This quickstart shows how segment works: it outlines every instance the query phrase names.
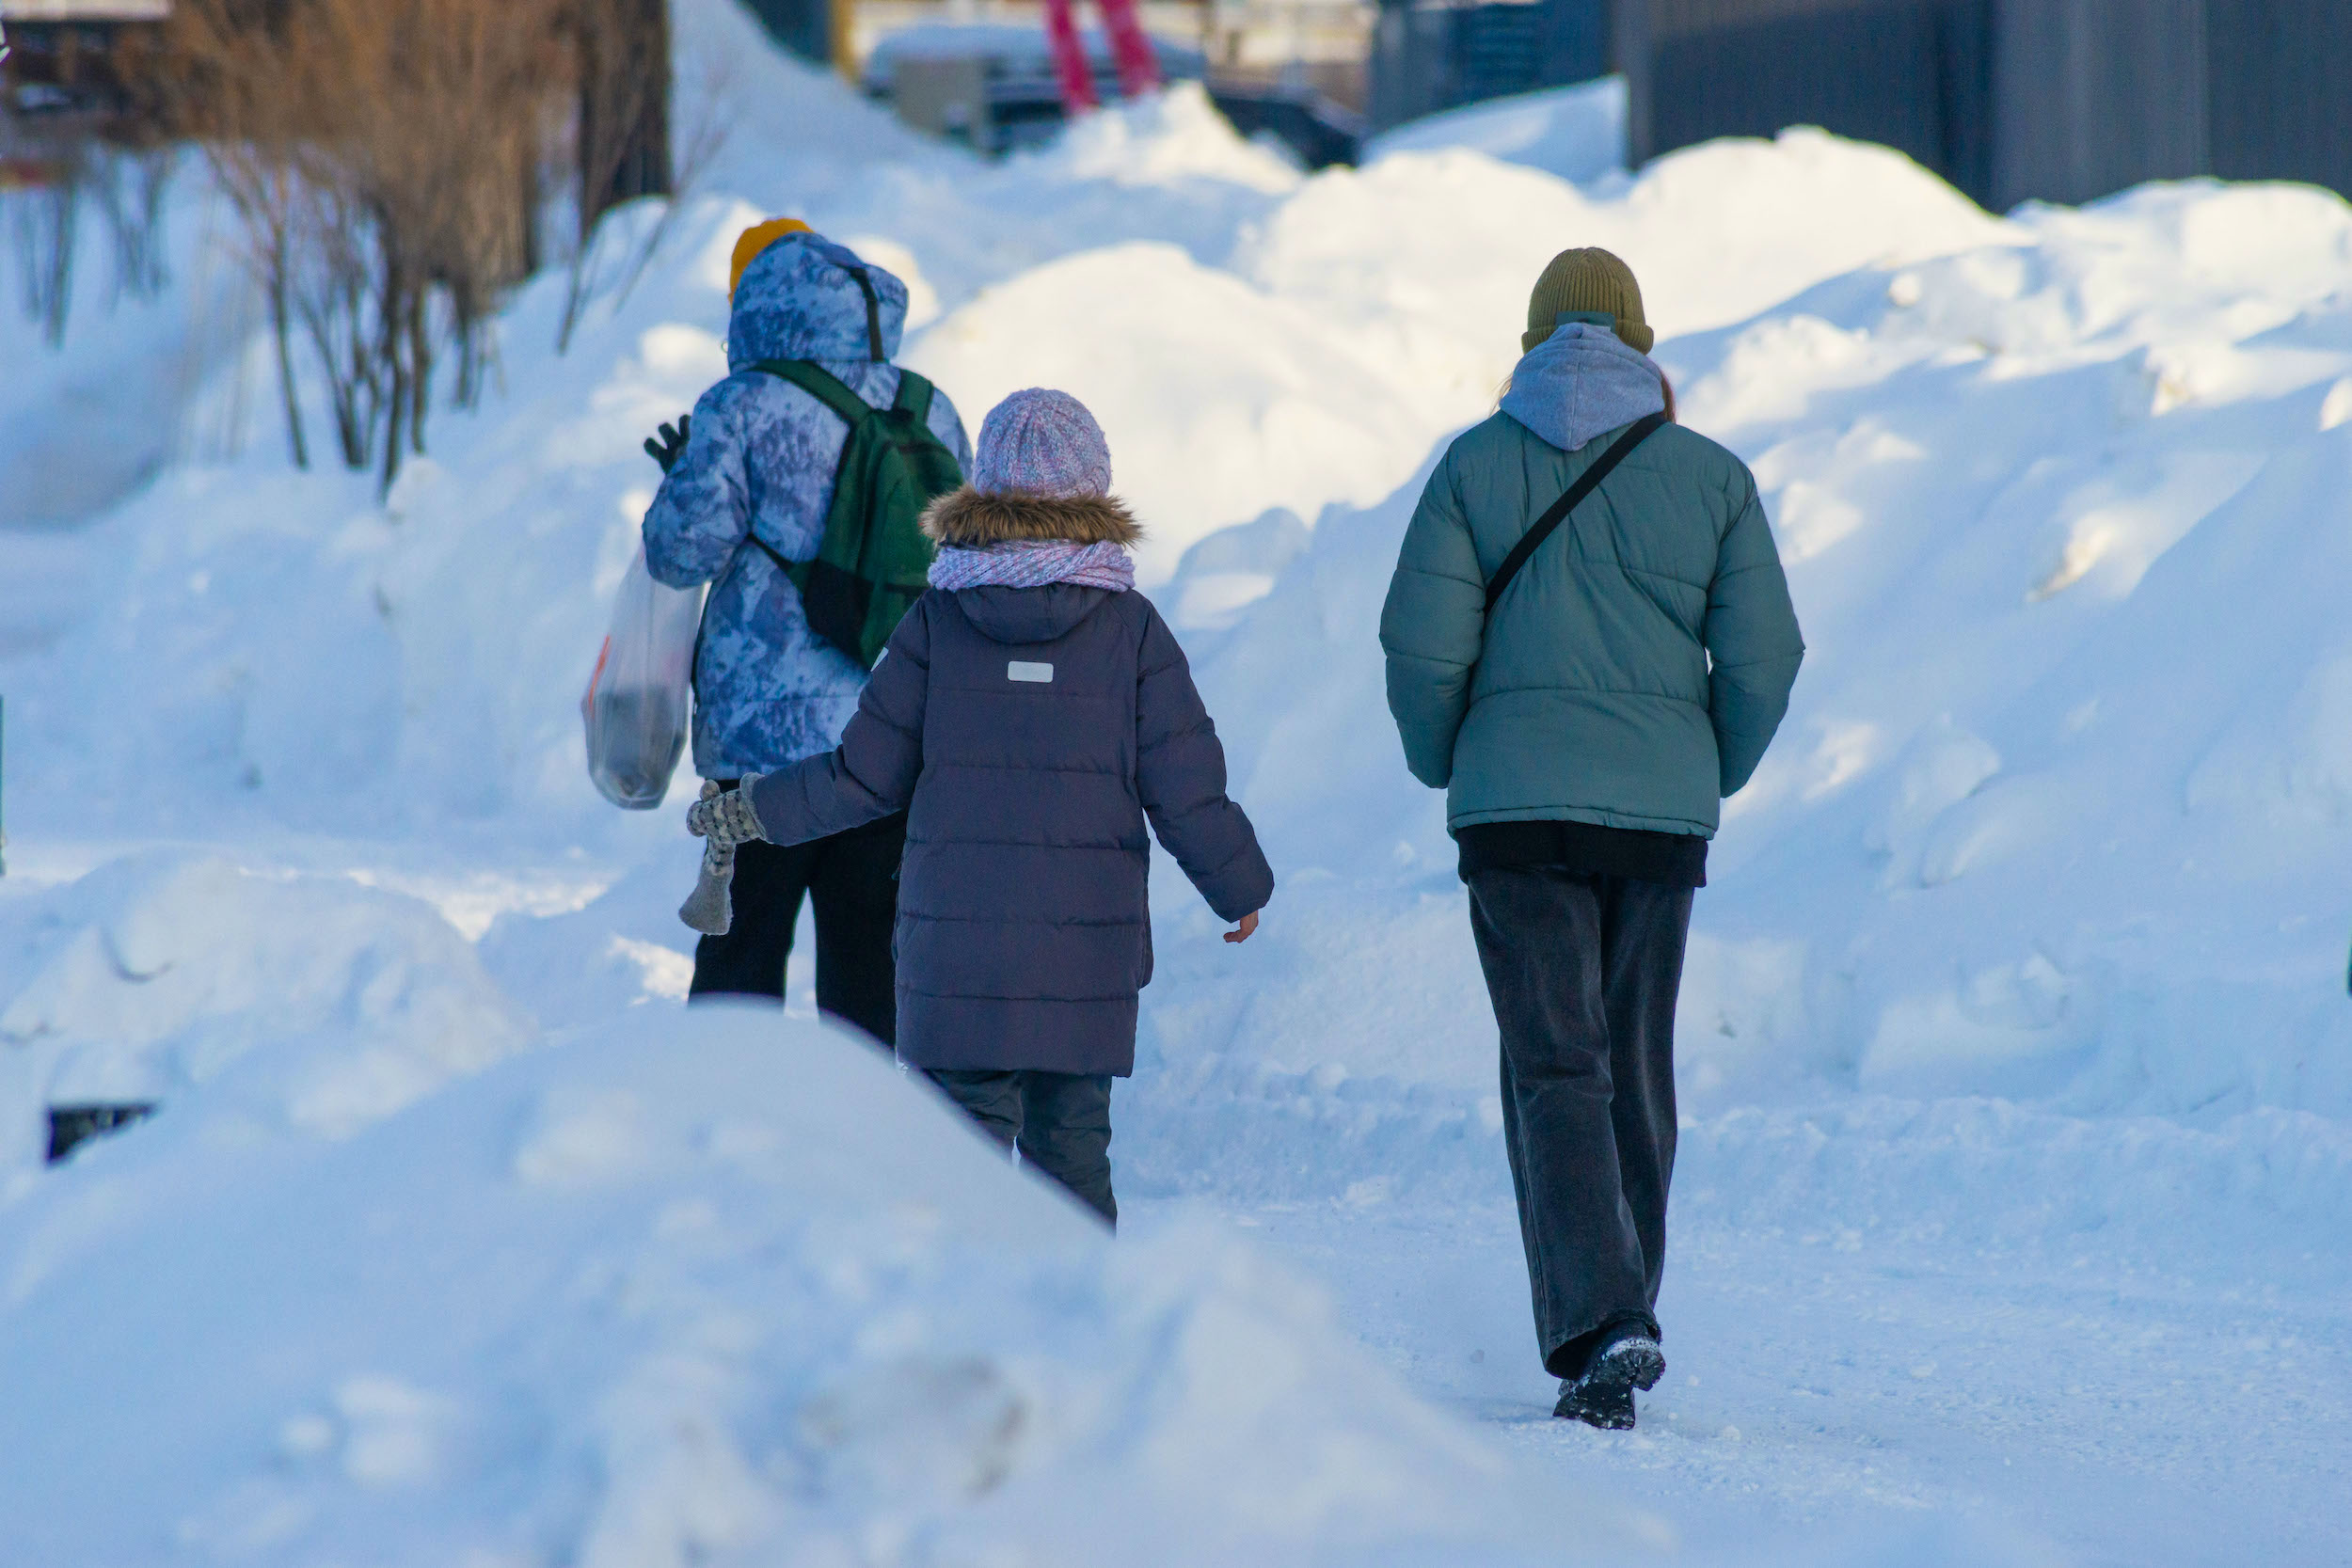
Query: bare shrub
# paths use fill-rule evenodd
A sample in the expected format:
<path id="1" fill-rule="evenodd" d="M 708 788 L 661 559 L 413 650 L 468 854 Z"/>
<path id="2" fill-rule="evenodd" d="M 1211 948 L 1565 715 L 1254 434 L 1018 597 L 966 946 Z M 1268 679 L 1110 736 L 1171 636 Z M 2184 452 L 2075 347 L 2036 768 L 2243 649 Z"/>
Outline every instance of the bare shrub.
<path id="1" fill-rule="evenodd" d="M 644 197 L 671 194 L 670 84 L 666 65 L 671 54 L 668 0 L 574 0 L 567 22 L 577 54 L 579 99 L 575 144 L 579 222 L 583 241 L 611 208 Z M 647 70 L 652 61 L 662 62 L 664 69 Z"/>
<path id="2" fill-rule="evenodd" d="M 494 316 L 505 293 L 541 262 L 540 216 L 548 184 L 583 139 L 566 133 L 579 109 L 582 24 L 630 0 L 181 0 L 158 68 L 180 125 L 202 139 L 246 233 L 248 258 L 268 299 L 296 460 L 308 461 L 294 349 L 299 341 L 325 376 L 341 454 L 352 467 L 379 467 L 388 489 L 406 454 L 422 451 L 437 369 L 453 351 L 455 401 L 472 403 L 495 361 Z"/>
<path id="3" fill-rule="evenodd" d="M 23 310 L 40 325 L 52 348 L 63 345 L 71 321 L 86 212 L 96 211 L 113 262 L 109 309 L 124 297 L 151 298 L 167 283 L 165 203 L 175 162 L 166 149 L 118 145 L 101 134 L 85 128 L 53 142 L 38 164 L 40 180 L 0 197 L 0 225 L 5 223 Z"/>
<path id="4" fill-rule="evenodd" d="M 113 263 L 113 291 L 116 297 L 151 298 L 161 293 L 168 281 L 165 219 L 166 200 L 178 160 L 168 146 L 121 146 L 108 150 L 98 165 L 91 188 L 110 239 Z"/>
<path id="5" fill-rule="evenodd" d="M 44 183 L 9 193 L 8 203 L 9 238 L 20 283 L 22 306 L 27 317 L 40 325 L 44 336 L 53 348 L 63 343 L 71 312 L 84 182 L 88 161 L 78 149 L 72 159 L 54 164 Z"/>
<path id="6" fill-rule="evenodd" d="M 696 100 L 702 107 L 676 150 L 665 203 L 658 218 L 627 245 L 611 243 L 606 211 L 595 212 L 585 204 L 577 208 L 578 227 L 566 261 L 566 295 L 556 343 L 558 354 L 566 353 L 590 306 L 610 297 L 617 305 L 625 301 L 672 231 L 685 198 L 698 188 L 703 178 L 725 145 L 729 129 L 728 105 L 734 83 L 733 70 L 726 61 L 708 62 Z M 612 185 L 591 182 L 583 167 L 580 187 L 583 203 L 589 191 L 601 188 L 611 195 Z M 584 128 L 589 117 L 584 108 L 580 120 Z"/>

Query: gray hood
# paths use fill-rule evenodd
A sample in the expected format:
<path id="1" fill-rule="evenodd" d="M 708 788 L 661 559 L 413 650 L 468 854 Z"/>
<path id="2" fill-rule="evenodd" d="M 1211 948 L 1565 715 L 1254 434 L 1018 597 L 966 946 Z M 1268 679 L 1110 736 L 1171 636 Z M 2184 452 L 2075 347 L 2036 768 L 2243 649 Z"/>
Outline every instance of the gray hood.
<path id="1" fill-rule="evenodd" d="M 1565 451 L 1577 451 L 1597 436 L 1664 409 L 1663 374 L 1650 358 L 1624 343 L 1609 329 L 1586 323 L 1569 323 L 1521 357 L 1500 404 L 1501 410 L 1548 444 Z"/>

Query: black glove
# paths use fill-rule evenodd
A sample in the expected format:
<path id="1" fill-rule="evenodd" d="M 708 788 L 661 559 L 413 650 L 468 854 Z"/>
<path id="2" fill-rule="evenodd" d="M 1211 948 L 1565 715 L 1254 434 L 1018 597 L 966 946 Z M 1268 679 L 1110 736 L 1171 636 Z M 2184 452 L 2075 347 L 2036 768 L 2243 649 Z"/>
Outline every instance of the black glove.
<path id="1" fill-rule="evenodd" d="M 661 467 L 665 475 L 672 470 L 688 442 L 691 431 L 691 415 L 681 416 L 675 427 L 666 423 L 660 426 L 659 436 L 645 439 L 644 450 Z"/>

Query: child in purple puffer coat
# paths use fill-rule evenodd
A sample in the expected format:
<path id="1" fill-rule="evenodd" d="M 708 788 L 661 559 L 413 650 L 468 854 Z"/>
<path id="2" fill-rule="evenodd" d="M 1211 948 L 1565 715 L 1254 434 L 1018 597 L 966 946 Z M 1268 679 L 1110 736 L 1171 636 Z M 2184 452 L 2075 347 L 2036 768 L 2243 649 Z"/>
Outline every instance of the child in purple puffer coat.
<path id="1" fill-rule="evenodd" d="M 691 807 L 690 827 L 715 839 L 798 843 L 909 811 L 896 930 L 898 1058 L 924 1070 L 987 1130 L 1114 1222 L 1108 1153 L 1110 1080 L 1132 1073 L 1140 989 L 1152 976 L 1147 822 L 1238 942 L 1248 940 L 1274 884 L 1250 822 L 1228 795 L 1224 752 L 1172 632 L 1134 584 L 1135 518 L 1110 493 L 1110 454 L 1096 420 L 1068 394 L 1034 388 L 1008 397 L 984 420 L 970 485 L 934 502 L 923 524 L 941 547 L 930 583 L 894 635 L 837 749 Z"/>

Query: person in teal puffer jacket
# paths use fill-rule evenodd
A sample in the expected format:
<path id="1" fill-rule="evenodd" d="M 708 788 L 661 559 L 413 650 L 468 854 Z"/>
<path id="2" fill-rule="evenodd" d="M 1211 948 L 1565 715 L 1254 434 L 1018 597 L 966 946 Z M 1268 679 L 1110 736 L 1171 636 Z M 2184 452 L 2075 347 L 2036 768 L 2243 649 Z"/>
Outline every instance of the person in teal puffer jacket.
<path id="1" fill-rule="evenodd" d="M 1655 1315 L 1676 1127 L 1672 1060 L 1674 1009 L 1692 900 L 1723 800 L 1747 784 L 1784 716 L 1804 647 L 1772 536 L 1748 468 L 1727 450 L 1671 421 L 1670 397 L 1630 269 L 1609 252 L 1583 248 L 1555 257 L 1533 291 L 1523 356 L 1496 414 L 1455 439 L 1431 477 L 1409 525 L 1381 621 L 1390 703 L 1412 774 L 1447 796 L 1478 947 L 1502 1036 L 1502 1103 L 1546 1369 L 1564 1382 L 1556 1414 L 1615 1429 L 1633 1425 L 1633 1390 L 1651 1386 L 1664 1370 Z M 1486 585 L 1536 519 L 1642 420 L 1666 416 L 1532 554 L 1489 615 Z"/>

